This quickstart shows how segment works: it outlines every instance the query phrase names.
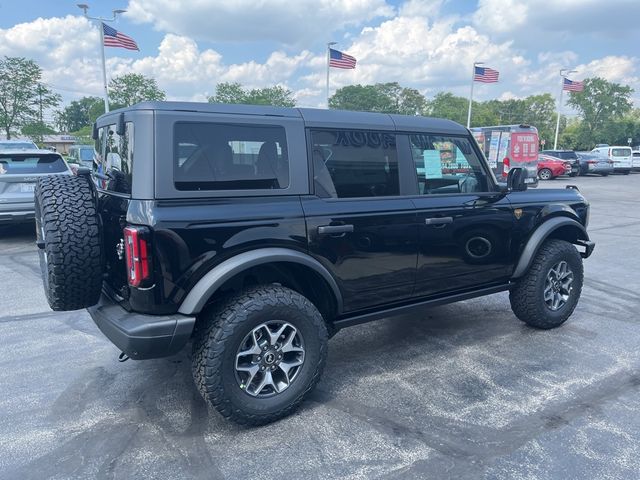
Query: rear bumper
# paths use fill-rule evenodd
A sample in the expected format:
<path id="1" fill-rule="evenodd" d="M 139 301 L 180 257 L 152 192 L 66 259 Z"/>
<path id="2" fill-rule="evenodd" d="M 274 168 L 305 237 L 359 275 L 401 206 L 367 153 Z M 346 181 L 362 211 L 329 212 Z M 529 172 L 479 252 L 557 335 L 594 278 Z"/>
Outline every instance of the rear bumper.
<path id="1" fill-rule="evenodd" d="M 35 208 L 33 202 L 26 203 L 4 204 L 0 203 L 0 223 L 16 223 L 32 221 L 35 217 Z"/>
<path id="2" fill-rule="evenodd" d="M 133 312 L 129 312 L 103 293 L 98 304 L 87 309 L 92 318 L 98 327 L 107 338 L 123 352 L 133 359 L 146 359 L 163 357 L 175 354 L 183 348 L 190 338 L 195 324 L 195 317 L 178 314 L 170 315 L 146 315 Z"/>

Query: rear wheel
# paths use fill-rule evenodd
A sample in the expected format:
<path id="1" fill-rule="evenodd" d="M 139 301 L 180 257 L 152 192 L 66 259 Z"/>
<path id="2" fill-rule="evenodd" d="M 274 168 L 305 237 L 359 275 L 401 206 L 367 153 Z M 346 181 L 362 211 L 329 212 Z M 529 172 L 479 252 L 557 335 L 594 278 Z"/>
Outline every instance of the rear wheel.
<path id="1" fill-rule="evenodd" d="M 542 168 L 538 173 L 539 178 L 542 180 L 549 180 L 553 178 L 552 172 L 551 170 L 547 168 Z"/>
<path id="2" fill-rule="evenodd" d="M 57 311 L 77 310 L 94 305 L 98 302 L 102 284 L 102 257 L 100 224 L 92 190 L 88 179 L 84 177 L 61 175 L 52 175 L 38 179 L 35 191 L 35 206 L 36 234 L 45 294 L 50 307 Z"/>
<path id="3" fill-rule="evenodd" d="M 540 248 L 531 267 L 525 276 L 520 279 L 515 287 L 510 293 L 510 301 L 512 310 L 518 318 L 529 325 L 537 328 L 546 329 L 558 327 L 567 320 L 574 310 L 579 300 L 583 283 L 583 266 L 581 256 L 573 245 L 565 241 L 553 239 L 545 242 Z"/>
<path id="4" fill-rule="evenodd" d="M 327 351 L 327 330 L 322 316 L 310 301 L 295 291 L 279 286 L 271 285 L 253 288 L 232 298 L 218 308 L 204 315 L 193 344 L 193 373 L 195 382 L 200 392 L 223 416 L 241 424 L 256 425 L 272 422 L 293 412 L 319 380 L 324 367 Z"/>

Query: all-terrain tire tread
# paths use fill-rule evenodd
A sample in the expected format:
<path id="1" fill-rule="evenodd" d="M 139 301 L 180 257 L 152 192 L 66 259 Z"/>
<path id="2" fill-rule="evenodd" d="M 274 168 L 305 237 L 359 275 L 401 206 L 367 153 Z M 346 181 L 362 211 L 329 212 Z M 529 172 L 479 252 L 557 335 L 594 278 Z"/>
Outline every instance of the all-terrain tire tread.
<path id="1" fill-rule="evenodd" d="M 192 365 L 194 380 L 202 396 L 212 404 L 222 416 L 242 425 L 257 426 L 275 421 L 292 413 L 319 381 L 326 361 L 328 336 L 325 322 L 316 307 L 305 297 L 290 289 L 275 285 L 253 287 L 222 304 L 211 312 L 210 320 L 199 326 L 194 336 Z M 249 414 L 233 406 L 224 391 L 222 379 L 222 363 L 226 348 L 232 348 L 227 340 L 241 327 L 251 313 L 260 309 L 264 304 L 273 306 L 288 305 L 304 313 L 312 321 L 320 336 L 320 360 L 316 366 L 312 377 L 306 388 L 288 405 L 275 413 L 259 415 Z"/>
<path id="2" fill-rule="evenodd" d="M 512 310 L 520 320 L 531 326 L 542 329 L 554 328 L 562 324 L 573 312 L 580 296 L 583 282 L 583 265 L 580 255 L 574 246 L 568 242 L 561 240 L 551 239 L 544 242 L 538 251 L 530 268 L 511 291 L 509 297 Z M 572 296 L 575 300 L 566 305 L 567 308 L 559 318 L 553 318 L 548 315 L 547 308 L 539 295 L 539 281 L 547 275 L 550 259 L 562 257 L 572 257 L 577 258 L 577 267 L 572 265 L 574 280 Z"/>
<path id="3" fill-rule="evenodd" d="M 82 309 L 96 304 L 99 300 L 102 283 L 102 257 L 100 223 L 92 189 L 86 177 L 58 175 L 39 178 L 35 191 L 37 236 L 40 241 L 44 241 L 47 263 L 41 262 L 43 276 L 47 277 L 44 282 L 47 301 L 53 310 L 62 311 Z M 45 238 L 41 238 L 40 227 L 42 222 Z"/>

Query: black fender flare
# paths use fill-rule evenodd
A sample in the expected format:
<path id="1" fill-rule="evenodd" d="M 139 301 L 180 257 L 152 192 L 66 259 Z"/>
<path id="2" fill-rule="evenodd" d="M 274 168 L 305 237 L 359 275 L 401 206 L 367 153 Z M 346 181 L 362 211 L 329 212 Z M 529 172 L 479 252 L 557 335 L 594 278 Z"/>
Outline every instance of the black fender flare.
<path id="1" fill-rule="evenodd" d="M 541 245 L 554 231 L 567 226 L 576 229 L 576 234 L 577 244 L 591 244 L 587 249 L 587 256 L 590 254 L 593 247 L 585 228 L 583 225 L 574 219 L 562 216 L 564 217 L 554 217 L 544 221 L 530 236 L 521 254 L 515 269 L 512 275 L 513 280 L 521 277 L 527 272 Z"/>
<path id="2" fill-rule="evenodd" d="M 211 295 L 227 281 L 237 274 L 258 265 L 277 262 L 288 262 L 300 264 L 310 268 L 320 275 L 330 287 L 336 299 L 338 314 L 342 312 L 343 306 L 342 295 L 336 281 L 328 270 L 318 261 L 309 255 L 292 249 L 280 248 L 273 247 L 254 250 L 239 254 L 224 261 L 205 274 L 193 287 L 182 302 L 178 310 L 181 314 L 190 315 L 198 314 L 204 307 Z"/>

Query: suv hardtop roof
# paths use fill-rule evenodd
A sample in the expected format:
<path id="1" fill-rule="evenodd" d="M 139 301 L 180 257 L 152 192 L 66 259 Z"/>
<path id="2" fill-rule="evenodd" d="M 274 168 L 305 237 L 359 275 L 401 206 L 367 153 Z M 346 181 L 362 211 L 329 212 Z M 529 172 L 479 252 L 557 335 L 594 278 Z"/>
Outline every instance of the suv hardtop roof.
<path id="1" fill-rule="evenodd" d="M 354 128 L 369 128 L 373 127 L 393 129 L 400 131 L 418 129 L 444 133 L 463 134 L 468 134 L 467 129 L 461 125 L 450 120 L 435 118 L 382 113 L 304 108 L 292 108 L 256 105 L 230 104 L 219 104 L 199 102 L 183 102 L 149 101 L 112 111 L 99 117 L 97 121 L 98 125 L 104 125 L 103 119 L 125 112 L 148 110 L 214 113 L 244 115 L 256 115 L 295 118 L 301 118 L 308 127 L 323 127 L 336 126 Z"/>

